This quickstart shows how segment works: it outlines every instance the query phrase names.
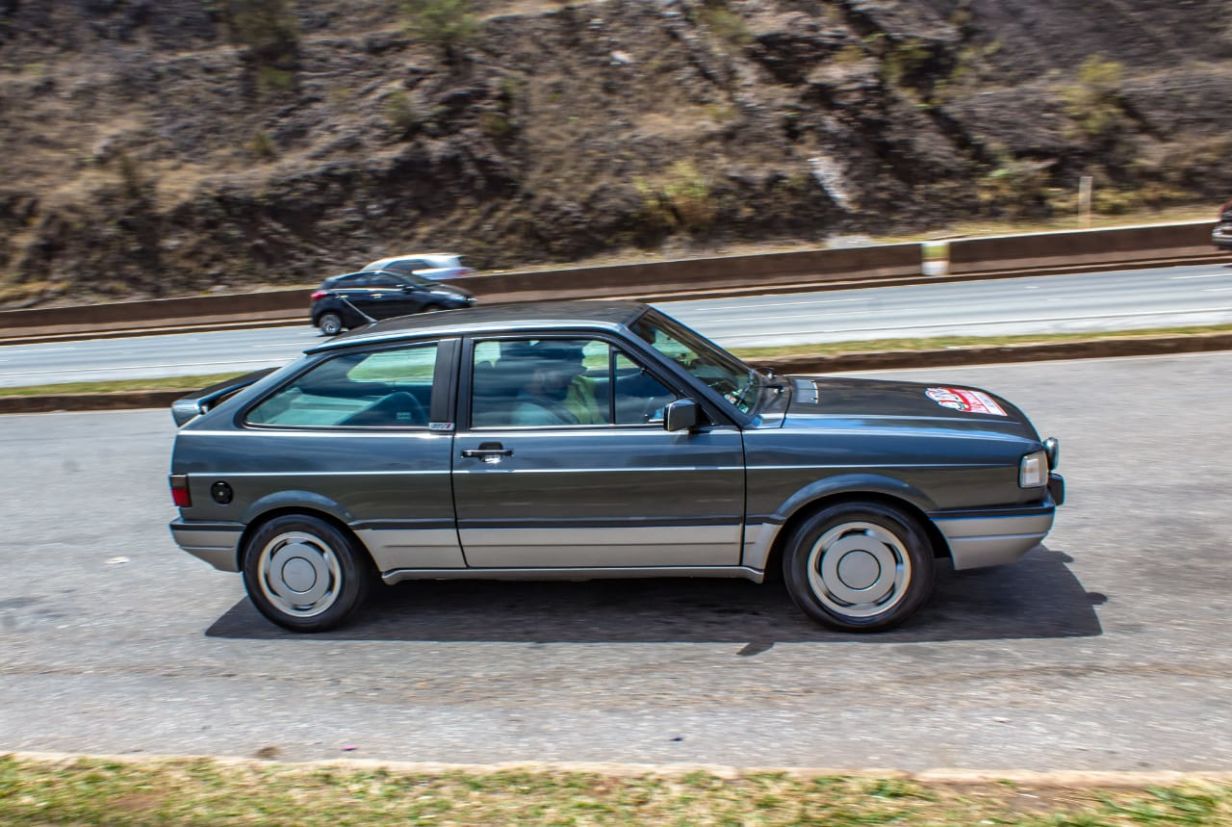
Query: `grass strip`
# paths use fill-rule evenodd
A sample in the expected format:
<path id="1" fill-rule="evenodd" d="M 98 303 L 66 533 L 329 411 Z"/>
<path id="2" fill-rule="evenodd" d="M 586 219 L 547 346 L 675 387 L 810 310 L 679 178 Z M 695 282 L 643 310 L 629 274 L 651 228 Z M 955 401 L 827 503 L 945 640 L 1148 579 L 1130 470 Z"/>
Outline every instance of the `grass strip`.
<path id="1" fill-rule="evenodd" d="M 1232 333 L 1232 325 L 1161 328 L 1127 331 L 976 337 L 953 336 L 947 337 L 864 340 L 774 347 L 732 348 L 731 353 L 751 362 L 768 359 L 796 356 L 819 356 L 892 351 L 928 351 L 983 346 L 987 347 L 1093 341 L 1164 336 Z M 28 396 L 158 390 L 182 390 L 187 392 L 229 379 L 242 372 L 194 376 L 66 383 L 0 388 L 0 396 Z"/>
<path id="2" fill-rule="evenodd" d="M 893 351 L 930 351 L 969 347 L 992 347 L 1098 341 L 1169 336 L 1232 333 L 1232 324 L 1158 328 L 1135 330 L 992 336 L 949 336 L 926 338 L 908 338 L 844 341 L 840 342 L 770 347 L 732 348 L 731 352 L 748 361 L 795 356 L 816 356 Z"/>
<path id="3" fill-rule="evenodd" d="M 947 825 L 964 824 L 1111 826 L 1173 824 L 1232 825 L 1232 785 L 1196 782 L 1140 789 L 1029 787 L 1008 783 L 924 784 L 893 777 L 804 777 L 783 773 L 747 773 L 725 778 L 709 773 L 622 775 L 544 770 L 422 773 L 366 767 L 221 762 L 209 759 L 157 760 L 129 763 L 86 758 L 56 761 L 0 756 L 0 823 L 7 825 L 211 825 L 295 824 L 303 827 L 382 824 L 518 825 L 826 825 L 830 827 L 877 824 Z"/>
<path id="4" fill-rule="evenodd" d="M 202 388 L 241 375 L 247 371 L 180 377 L 173 377 L 79 382 L 0 388 L 0 396 L 39 396 L 65 394 L 104 393 L 130 391 L 165 390 L 181 390 L 188 391 Z"/>

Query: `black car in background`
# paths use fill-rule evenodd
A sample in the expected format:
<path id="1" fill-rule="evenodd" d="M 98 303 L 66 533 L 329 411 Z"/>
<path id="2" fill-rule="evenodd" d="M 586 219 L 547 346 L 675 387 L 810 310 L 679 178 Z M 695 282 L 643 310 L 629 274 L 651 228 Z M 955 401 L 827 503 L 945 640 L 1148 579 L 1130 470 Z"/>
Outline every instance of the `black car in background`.
<path id="1" fill-rule="evenodd" d="M 1232 252 L 1232 200 L 1221 207 L 1217 224 L 1212 234 L 1212 242 L 1217 248 L 1225 251 Z"/>
<path id="2" fill-rule="evenodd" d="M 373 319 L 377 320 L 428 311 L 456 309 L 475 304 L 473 294 L 464 289 L 428 280 L 410 273 L 396 273 L 385 271 L 361 271 L 327 278 L 311 296 L 311 322 L 326 335 L 335 335 L 346 329 L 361 327 Z"/>

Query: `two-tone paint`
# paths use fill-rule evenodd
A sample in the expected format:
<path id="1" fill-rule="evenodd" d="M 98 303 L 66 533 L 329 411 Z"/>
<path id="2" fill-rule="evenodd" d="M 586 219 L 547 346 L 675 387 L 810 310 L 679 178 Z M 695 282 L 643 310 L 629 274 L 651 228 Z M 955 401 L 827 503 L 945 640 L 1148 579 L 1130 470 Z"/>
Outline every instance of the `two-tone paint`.
<path id="1" fill-rule="evenodd" d="M 170 471 L 187 485 L 192 503 L 170 527 L 179 546 L 224 571 L 238 571 L 245 536 L 264 520 L 283 513 L 314 513 L 349 529 L 368 552 L 385 582 L 430 578 L 575 578 L 691 575 L 762 579 L 787 526 L 808 510 L 843 497 L 885 501 L 913 515 L 926 527 L 936 556 L 951 556 L 957 569 L 1011 563 L 1045 538 L 1064 490 L 1057 474 L 1046 487 L 1019 487 L 1020 460 L 1045 446 L 1021 410 L 996 396 L 1005 416 L 964 413 L 936 405 L 920 384 L 840 378 L 776 377 L 764 387 L 752 414 L 744 414 L 634 334 L 629 327 L 649 309 L 641 304 L 588 302 L 479 308 L 385 322 L 310 350 L 303 359 L 241 387 L 230 386 L 182 400 L 173 411 L 180 425 Z M 706 425 L 690 431 L 668 431 L 657 425 L 478 428 L 469 423 L 471 345 L 480 337 L 559 335 L 605 339 L 679 395 L 699 403 Z M 416 341 L 440 342 L 430 424 L 422 428 L 267 428 L 246 426 L 243 414 L 295 376 L 340 353 L 403 345 Z M 217 502 L 210 492 L 221 481 L 234 493 L 228 502 Z"/>

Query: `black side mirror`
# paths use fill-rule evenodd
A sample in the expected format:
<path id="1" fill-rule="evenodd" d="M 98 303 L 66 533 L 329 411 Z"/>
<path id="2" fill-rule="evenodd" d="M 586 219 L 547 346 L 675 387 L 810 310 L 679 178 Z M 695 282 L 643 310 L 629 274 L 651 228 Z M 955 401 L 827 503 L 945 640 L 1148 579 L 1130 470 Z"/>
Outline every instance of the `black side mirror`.
<path id="1" fill-rule="evenodd" d="M 665 410 L 664 419 L 664 427 L 666 431 L 672 431 L 691 430 L 697 426 L 699 419 L 699 411 L 697 403 L 690 399 L 679 399 L 668 404 Z"/>
<path id="2" fill-rule="evenodd" d="M 418 289 L 418 286 L 413 284 L 403 284 L 401 290 L 406 293 L 411 293 Z"/>

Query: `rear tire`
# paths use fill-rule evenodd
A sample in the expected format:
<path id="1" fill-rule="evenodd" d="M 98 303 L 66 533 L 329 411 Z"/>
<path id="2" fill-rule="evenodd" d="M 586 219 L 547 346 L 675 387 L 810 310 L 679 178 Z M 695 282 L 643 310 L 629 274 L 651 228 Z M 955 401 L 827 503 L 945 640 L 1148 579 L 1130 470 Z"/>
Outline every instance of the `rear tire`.
<path id="1" fill-rule="evenodd" d="M 932 594 L 934 574 L 932 548 L 924 532 L 914 519 L 895 508 L 871 502 L 849 502 L 830 506 L 807 518 L 793 533 L 784 551 L 783 572 L 787 589 L 796 605 L 815 621 L 841 631 L 873 631 L 891 628 L 911 617 Z"/>
<path id="2" fill-rule="evenodd" d="M 293 514 L 276 517 L 260 527 L 249 539 L 243 551 L 243 578 L 249 597 L 258 610 L 271 621 L 290 630 L 300 632 L 319 632 L 335 627 L 345 620 L 365 601 L 375 573 L 367 554 L 346 534 L 330 523 L 317 517 Z"/>
<path id="3" fill-rule="evenodd" d="M 335 336 L 342 332 L 343 326 L 341 317 L 335 313 L 330 312 L 322 315 L 318 322 L 318 327 L 323 335 L 330 336 Z"/>

